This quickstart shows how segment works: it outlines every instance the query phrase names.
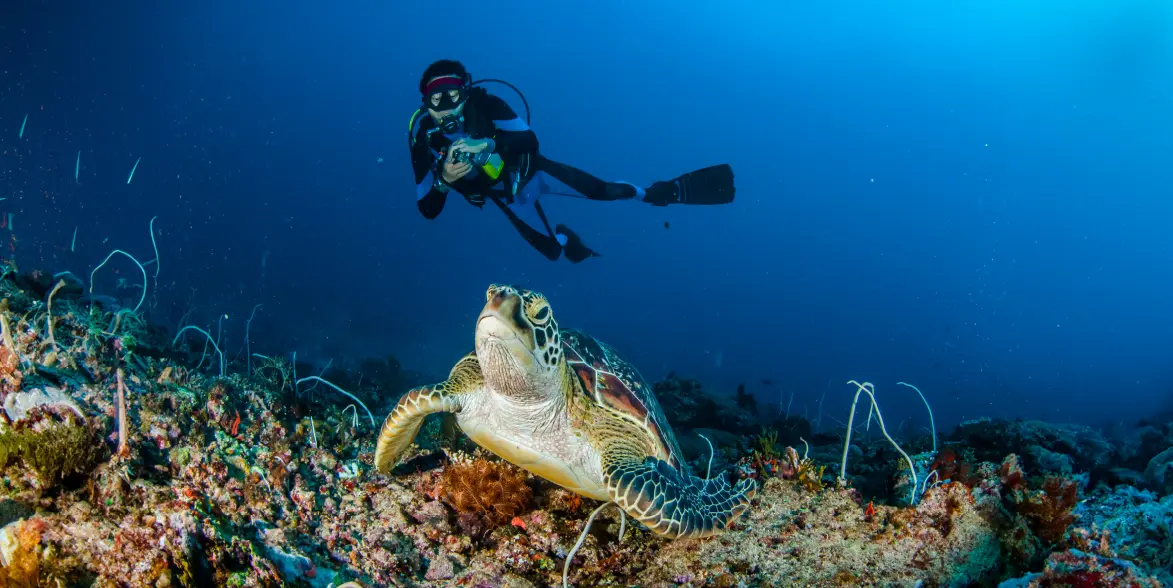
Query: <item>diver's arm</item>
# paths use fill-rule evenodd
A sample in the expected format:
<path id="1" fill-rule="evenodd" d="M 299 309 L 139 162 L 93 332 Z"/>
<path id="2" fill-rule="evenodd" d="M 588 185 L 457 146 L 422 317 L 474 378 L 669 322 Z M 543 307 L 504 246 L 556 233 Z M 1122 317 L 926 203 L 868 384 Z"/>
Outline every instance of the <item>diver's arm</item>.
<path id="1" fill-rule="evenodd" d="M 410 152 L 414 178 L 417 184 L 417 207 L 422 215 L 428 219 L 434 219 L 439 215 L 445 204 L 448 190 L 448 186 L 442 182 L 436 181 L 437 176 L 431 152 L 428 146 L 426 133 L 421 124 L 416 135 L 416 140 L 410 144 Z"/>
<path id="2" fill-rule="evenodd" d="M 514 154 L 518 155 L 537 152 L 539 145 L 536 135 L 529 127 L 527 123 L 517 115 L 507 103 L 499 97 L 487 95 L 484 106 L 485 111 L 494 124 L 495 130 L 493 137 L 496 152 L 505 155 Z"/>
<path id="3" fill-rule="evenodd" d="M 434 182 L 431 171 L 426 175 L 426 183 L 417 185 L 417 207 L 422 215 L 429 220 L 436 218 L 440 213 L 445 205 L 448 189 L 446 185 L 441 182 Z"/>

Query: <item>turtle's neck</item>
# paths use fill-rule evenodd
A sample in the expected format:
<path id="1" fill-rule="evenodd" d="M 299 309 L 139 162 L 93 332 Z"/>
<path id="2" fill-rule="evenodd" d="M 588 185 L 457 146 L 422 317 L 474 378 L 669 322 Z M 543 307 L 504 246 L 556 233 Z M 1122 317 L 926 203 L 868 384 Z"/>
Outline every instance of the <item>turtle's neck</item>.
<path id="1" fill-rule="evenodd" d="M 489 344 L 478 351 L 483 377 L 487 386 L 496 394 L 509 399 L 510 403 L 520 407 L 545 406 L 553 401 L 564 403 L 562 391 L 565 379 L 566 366 L 564 362 L 551 372 L 533 365 L 523 367 L 503 344 Z"/>
<path id="2" fill-rule="evenodd" d="M 516 416 L 517 424 L 542 428 L 549 427 L 559 418 L 565 418 L 566 400 L 565 392 L 567 368 L 563 362 L 553 373 L 531 374 L 524 378 L 521 373 L 511 370 L 502 370 L 507 373 L 495 373 L 495 378 L 488 374 L 484 374 L 486 383 L 492 394 L 498 398 L 497 404 L 511 414 L 502 416 L 510 421 Z"/>

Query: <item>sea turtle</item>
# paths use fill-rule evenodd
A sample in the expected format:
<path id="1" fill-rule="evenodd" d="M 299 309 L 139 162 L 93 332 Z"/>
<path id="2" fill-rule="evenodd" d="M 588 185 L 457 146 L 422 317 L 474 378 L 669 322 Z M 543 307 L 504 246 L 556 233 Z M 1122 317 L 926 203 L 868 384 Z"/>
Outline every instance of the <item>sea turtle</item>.
<path id="1" fill-rule="evenodd" d="M 462 431 L 476 443 L 508 461 L 580 495 L 615 505 L 656 533 L 670 538 L 711 536 L 729 527 L 748 507 L 757 485 L 750 479 L 733 486 L 722 476 L 704 479 L 691 474 L 653 392 L 637 371 L 609 346 L 580 331 L 559 328 L 548 300 L 540 293 L 509 286 L 492 285 L 476 325 L 475 352 L 460 359 L 444 382 L 411 390 L 401 398 L 382 424 L 374 461 L 379 472 L 387 473 L 399 462 L 429 413 L 453 412 Z"/>

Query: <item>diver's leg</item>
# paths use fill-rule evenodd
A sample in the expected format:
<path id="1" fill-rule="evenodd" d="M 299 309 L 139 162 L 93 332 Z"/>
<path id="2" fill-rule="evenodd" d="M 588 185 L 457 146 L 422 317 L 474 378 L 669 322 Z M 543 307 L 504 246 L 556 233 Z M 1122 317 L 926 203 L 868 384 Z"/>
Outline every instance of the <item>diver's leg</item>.
<path id="1" fill-rule="evenodd" d="M 562 254 L 563 242 L 546 225 L 539 229 L 531 225 L 520 217 L 514 209 L 514 205 L 507 205 L 498 198 L 491 199 L 503 212 L 514 227 L 524 239 L 547 258 L 552 261 L 556 261 Z"/>
<path id="2" fill-rule="evenodd" d="M 703 205 L 726 204 L 733 201 L 735 193 L 733 171 L 728 164 L 717 165 L 690 172 L 669 181 L 656 182 L 645 189 L 626 182 L 607 182 L 577 168 L 551 160 L 540 155 L 535 155 L 535 166 L 588 199 L 605 201 L 635 199 L 657 206 L 672 204 L 684 204 Z"/>
<path id="3" fill-rule="evenodd" d="M 585 245 L 574 232 L 564 225 L 559 224 L 552 230 L 540 203 L 540 195 L 546 191 L 543 174 L 539 171 L 509 203 L 504 202 L 502 197 L 493 197 L 493 202 L 498 205 L 514 227 L 531 245 L 553 262 L 564 255 L 569 262 L 577 263 L 599 255 Z"/>
<path id="4" fill-rule="evenodd" d="M 562 245 L 563 252 L 567 260 L 573 263 L 578 263 L 592 257 L 597 257 L 600 255 L 588 247 L 577 234 L 568 227 L 562 224 L 558 224 L 555 228 L 555 236 Z"/>
<path id="5" fill-rule="evenodd" d="M 580 169 L 552 160 L 540 155 L 534 155 L 534 163 L 538 172 L 544 172 L 584 197 L 593 200 L 609 201 L 630 199 L 642 196 L 643 189 L 628 183 L 622 182 L 608 182 Z"/>

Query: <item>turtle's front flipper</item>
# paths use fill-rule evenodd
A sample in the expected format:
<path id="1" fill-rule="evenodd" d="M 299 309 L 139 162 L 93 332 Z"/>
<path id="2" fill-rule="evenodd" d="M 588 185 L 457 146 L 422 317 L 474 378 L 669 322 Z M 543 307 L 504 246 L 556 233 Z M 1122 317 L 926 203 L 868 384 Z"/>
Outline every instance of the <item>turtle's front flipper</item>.
<path id="1" fill-rule="evenodd" d="M 611 493 L 614 502 L 653 531 L 667 537 L 703 537 L 716 534 L 726 529 L 749 507 L 750 500 L 756 492 L 756 483 L 751 480 L 743 480 L 733 487 L 722 477 L 705 480 L 679 471 L 664 461 L 653 457 L 645 457 L 642 461 L 632 456 L 604 463 L 604 481 Z"/>
<path id="2" fill-rule="evenodd" d="M 479 390 L 483 384 L 479 364 L 474 354 L 469 354 L 454 366 L 447 380 L 441 383 L 414 389 L 404 395 L 384 421 L 378 440 L 374 459 L 377 472 L 388 473 L 397 464 L 414 439 L 426 416 L 441 412 L 460 412 L 462 400 L 465 395 Z"/>

